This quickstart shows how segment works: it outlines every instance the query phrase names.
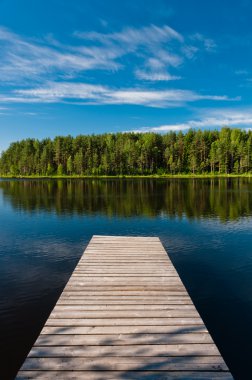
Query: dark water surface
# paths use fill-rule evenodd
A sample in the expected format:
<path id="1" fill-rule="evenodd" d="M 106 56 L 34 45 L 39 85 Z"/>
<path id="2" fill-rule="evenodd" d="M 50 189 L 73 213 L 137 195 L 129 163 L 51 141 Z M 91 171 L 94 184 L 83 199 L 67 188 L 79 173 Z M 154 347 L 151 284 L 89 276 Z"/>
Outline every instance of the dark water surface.
<path id="1" fill-rule="evenodd" d="M 72 272 L 86 245 L 93 234 L 159 236 L 180 275 L 204 321 L 229 367 L 236 379 L 252 379 L 251 353 L 252 349 L 252 179 L 244 179 L 160 180 L 6 180 L 0 181 L 0 373 L 0 380 L 12 379 L 28 353 Z"/>

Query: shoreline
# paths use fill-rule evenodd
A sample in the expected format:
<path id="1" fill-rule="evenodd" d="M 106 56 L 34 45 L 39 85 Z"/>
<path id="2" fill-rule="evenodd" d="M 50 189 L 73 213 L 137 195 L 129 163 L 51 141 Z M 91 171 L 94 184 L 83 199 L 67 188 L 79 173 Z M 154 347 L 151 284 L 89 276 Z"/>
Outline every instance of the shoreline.
<path id="1" fill-rule="evenodd" d="M 230 178 L 252 178 L 252 172 L 247 174 L 179 174 L 149 175 L 62 175 L 60 176 L 56 175 L 46 176 L 36 175 L 24 176 L 0 175 L 0 179 L 174 179 L 214 179 L 221 178 L 225 179 Z"/>

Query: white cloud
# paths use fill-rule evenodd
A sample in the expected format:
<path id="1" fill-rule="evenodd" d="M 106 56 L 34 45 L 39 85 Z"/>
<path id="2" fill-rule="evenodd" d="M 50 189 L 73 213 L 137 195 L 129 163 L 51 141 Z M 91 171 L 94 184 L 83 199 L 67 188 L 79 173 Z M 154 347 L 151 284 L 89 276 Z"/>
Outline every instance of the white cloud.
<path id="1" fill-rule="evenodd" d="M 35 112 L 23 112 L 22 114 L 26 116 L 36 116 L 40 114 L 36 112 Z"/>
<path id="2" fill-rule="evenodd" d="M 173 29 L 166 25 L 162 27 L 151 25 L 151 26 L 139 28 L 135 28 L 131 27 L 125 28 L 120 32 L 110 33 L 84 32 L 75 32 L 74 35 L 82 39 L 87 40 L 97 41 L 104 44 L 110 44 L 111 42 L 122 43 L 126 44 L 133 48 L 140 45 L 150 45 L 154 46 L 158 43 L 166 42 L 174 39 L 181 42 L 184 40 L 182 35 Z"/>
<path id="3" fill-rule="evenodd" d="M 71 102 L 87 104 L 135 104 L 154 107 L 174 107 L 198 100 L 209 100 L 222 101 L 231 100 L 227 96 L 205 95 L 198 94 L 193 91 L 177 89 L 159 90 L 145 89 L 140 86 L 133 88 L 113 88 L 103 85 L 82 83 L 85 74 L 85 83 L 87 79 L 87 71 L 94 70 L 106 70 L 112 74 L 116 71 L 124 68 L 124 65 L 129 64 L 132 72 L 139 81 L 159 82 L 164 81 L 179 80 L 182 76 L 172 74 L 171 70 L 176 70 L 183 64 L 185 57 L 192 57 L 199 49 L 195 46 L 188 45 L 182 35 L 167 25 L 161 26 L 150 25 L 142 28 L 127 27 L 116 33 L 78 32 L 74 34 L 76 41 L 72 46 L 65 45 L 56 40 L 50 33 L 41 40 L 28 39 L 20 36 L 4 28 L 0 28 L 0 82 L 9 86 L 9 90 L 0 95 L 0 103 L 14 102 L 32 103 L 43 102 L 48 103 L 63 102 Z M 206 39 L 199 35 L 194 35 L 194 41 L 207 44 Z M 129 60 L 123 59 L 125 55 L 129 55 Z"/>
<path id="4" fill-rule="evenodd" d="M 102 70 L 113 71 L 118 70 L 124 66 L 119 60 L 127 54 L 132 54 L 140 61 L 139 65 L 150 67 L 148 68 L 154 70 L 157 62 L 163 67 L 171 66 L 176 67 L 180 65 L 183 58 L 174 52 L 174 44 L 179 44 L 183 43 L 183 37 L 173 29 L 168 26 L 158 27 L 153 25 L 142 28 L 127 28 L 118 33 L 104 34 L 95 32 L 83 33 L 75 33 L 75 37 L 79 36 L 79 43 L 71 46 L 62 44 L 49 34 L 42 40 L 33 40 L 22 37 L 2 27 L 0 29 L 0 57 L 1 61 L 0 72 L 0 81 L 14 84 L 18 84 L 33 80 L 42 82 L 46 79 L 68 78 L 77 77 L 83 72 L 89 70 Z"/>
<path id="5" fill-rule="evenodd" d="M 118 57 L 128 54 L 134 54 L 141 61 L 138 68 L 137 66 L 134 71 L 136 75 L 137 79 L 141 79 L 155 81 L 166 81 L 175 77 L 167 72 L 167 67 L 178 67 L 183 61 L 183 57 L 180 52 L 181 44 L 184 44 L 184 40 L 183 36 L 173 29 L 166 25 L 161 27 L 151 25 L 151 26 L 140 28 L 135 28 L 129 27 L 124 29 L 120 32 L 103 34 L 105 33 L 89 32 L 85 33 L 77 32 L 74 34 L 85 41 L 87 40 L 97 44 L 97 49 L 107 49 L 118 52 L 117 58 Z M 179 80 L 179 75 L 175 78 Z"/>
<path id="6" fill-rule="evenodd" d="M 24 83 L 24 81 L 36 81 L 43 82 L 45 79 L 59 77 L 75 77 L 84 71 L 93 69 L 116 70 L 121 66 L 114 59 L 122 53 L 112 49 L 77 47 L 71 47 L 62 45 L 51 38 L 41 41 L 29 41 L 4 28 L 0 28 L 0 57 L 1 61 L 0 72 L 0 81 L 16 84 Z"/>
<path id="7" fill-rule="evenodd" d="M 162 133 L 172 131 L 183 131 L 188 130 L 192 128 L 196 129 L 199 128 L 220 128 L 226 126 L 244 128 L 247 130 L 252 130 L 252 111 L 242 110 L 238 111 L 234 110 L 221 109 L 223 110 L 215 110 L 213 111 L 209 110 L 205 111 L 205 115 L 209 114 L 209 116 L 204 116 L 198 119 L 188 121 L 183 123 L 171 124 L 162 125 L 154 127 L 144 127 L 134 131 L 136 132 L 158 132 Z"/>
<path id="8" fill-rule="evenodd" d="M 183 46 L 181 50 L 182 50 L 183 54 L 189 59 L 193 59 L 196 55 L 196 53 L 197 53 L 199 49 L 197 47 L 189 45 L 185 46 Z"/>
<path id="9" fill-rule="evenodd" d="M 193 91 L 180 89 L 168 89 L 164 90 L 146 89 L 136 87 L 134 88 L 114 88 L 102 85 L 95 85 L 84 83 L 60 82 L 48 82 L 46 86 L 31 88 L 33 89 L 22 89 L 16 90 L 10 95 L 0 95 L 0 102 L 41 103 L 46 103 L 69 102 L 77 104 L 124 104 L 139 105 L 153 107 L 178 107 L 190 102 L 206 100 L 219 101 L 232 101 L 237 99 L 228 98 L 227 96 L 205 95 L 199 94 Z"/>
<path id="10" fill-rule="evenodd" d="M 160 27 L 153 25 L 147 27 L 139 28 L 128 27 L 119 32 L 112 33 L 82 32 L 75 32 L 75 36 L 79 37 L 85 41 L 87 40 L 92 42 L 98 44 L 99 48 L 103 47 L 108 48 L 113 50 L 122 48 L 124 55 L 133 53 L 142 59 L 142 63 L 134 70 L 137 78 L 147 80 L 167 81 L 173 78 L 179 79 L 181 76 L 171 74 L 166 70 L 169 68 L 177 68 L 183 63 L 185 58 L 190 59 L 194 58 L 200 49 L 210 52 L 216 48 L 215 42 L 211 39 L 207 38 L 201 34 L 197 33 L 186 38 L 170 27 L 166 25 Z M 139 75 L 139 73 L 146 73 L 146 75 Z"/>
<path id="11" fill-rule="evenodd" d="M 187 123 L 182 123 L 178 124 L 175 124 L 163 125 L 156 127 L 143 127 L 133 131 L 136 133 L 155 132 L 160 133 L 164 133 L 172 131 L 177 132 L 186 130 L 190 129 L 190 128 Z"/>
<path id="12" fill-rule="evenodd" d="M 197 41 L 201 43 L 206 51 L 211 52 L 215 52 L 217 47 L 217 46 L 213 39 L 208 38 L 204 36 L 205 35 L 198 33 L 196 33 L 192 35 L 191 34 L 190 39 L 195 42 Z"/>
<path id="13" fill-rule="evenodd" d="M 153 71 L 149 71 L 137 69 L 135 72 L 135 74 L 138 79 L 150 81 L 168 81 L 181 79 L 181 77 L 179 76 L 175 76 L 170 74 L 166 71 L 161 70 Z"/>

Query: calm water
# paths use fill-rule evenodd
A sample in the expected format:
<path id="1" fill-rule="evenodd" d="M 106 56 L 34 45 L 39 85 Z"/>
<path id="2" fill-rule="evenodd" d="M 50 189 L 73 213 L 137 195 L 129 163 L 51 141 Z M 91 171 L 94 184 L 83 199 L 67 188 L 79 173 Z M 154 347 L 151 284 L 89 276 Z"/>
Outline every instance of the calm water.
<path id="1" fill-rule="evenodd" d="M 0 181 L 0 347 L 0 380 L 12 379 L 23 361 L 35 340 L 89 240 L 93 234 L 134 235 L 151 235 L 160 237 L 218 347 L 236 379 L 252 379 L 251 358 L 252 344 L 252 179 L 208 180 L 64 180 L 54 181 L 40 180 L 29 181 L 5 180 Z"/>

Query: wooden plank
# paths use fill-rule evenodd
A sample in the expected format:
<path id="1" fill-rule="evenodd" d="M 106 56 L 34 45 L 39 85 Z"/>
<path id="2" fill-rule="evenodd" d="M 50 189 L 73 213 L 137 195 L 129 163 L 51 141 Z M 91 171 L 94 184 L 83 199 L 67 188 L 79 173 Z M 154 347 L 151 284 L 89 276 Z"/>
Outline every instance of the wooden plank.
<path id="1" fill-rule="evenodd" d="M 157 283 L 163 285 L 165 285 L 167 281 L 167 277 L 169 277 L 169 283 L 172 284 L 177 284 L 181 285 L 181 283 L 177 276 L 171 275 L 173 276 L 131 276 L 125 275 L 123 276 L 124 284 L 131 283 L 135 284 L 135 283 L 139 281 L 144 283 L 148 285 L 152 284 L 152 282 Z M 97 284 L 107 284 L 107 282 L 117 282 L 120 286 L 122 282 L 122 276 L 115 276 L 117 275 L 108 276 L 102 275 L 104 276 L 96 276 L 92 275 L 90 276 L 80 275 L 76 275 L 70 279 L 68 283 L 76 283 L 80 282 L 83 283 L 87 282 L 90 284 L 94 283 Z"/>
<path id="2" fill-rule="evenodd" d="M 41 334 L 53 334 L 51 335 L 60 334 L 67 334 L 74 335 L 72 334 L 82 335 L 86 335 L 117 334 L 121 335 L 130 334 L 134 334 L 137 336 L 148 334 L 185 334 L 204 333 L 208 333 L 208 332 L 204 324 L 200 325 L 172 326 L 98 326 L 94 327 L 80 326 L 65 326 L 61 327 L 51 326 L 45 326 L 41 332 Z"/>
<path id="3" fill-rule="evenodd" d="M 140 310 L 141 311 L 151 311 L 156 310 L 154 311 L 177 310 L 182 310 L 183 312 L 188 311 L 195 311 L 195 308 L 193 304 L 187 305 L 183 304 L 179 305 L 175 304 L 175 305 L 157 305 L 149 304 L 151 305 L 142 304 L 144 305 L 138 304 L 128 305 L 124 303 L 120 304 L 112 305 L 111 304 L 99 305 L 95 304 L 91 305 L 79 304 L 81 305 L 68 305 L 64 304 L 64 305 L 57 303 L 53 311 L 59 313 L 65 310 L 66 311 L 70 310 L 73 311 L 75 310 L 80 311 L 84 311 L 84 312 L 92 310 L 99 311 L 136 311 Z"/>
<path id="4" fill-rule="evenodd" d="M 100 267 L 96 265 L 89 265 L 91 266 L 81 267 L 77 268 L 75 275 L 80 275 L 86 274 L 91 276 L 94 275 L 99 276 L 104 274 L 108 276 L 112 275 L 117 274 L 118 276 L 127 275 L 127 274 L 132 276 L 143 275 L 147 276 L 151 275 L 154 277 L 158 276 L 158 275 L 166 277 L 172 275 L 178 275 L 173 269 L 164 266 L 159 275 L 155 267 L 152 268 L 151 266 L 145 267 L 136 266 L 132 267 L 126 266 L 104 265 L 101 270 Z"/>
<path id="5" fill-rule="evenodd" d="M 144 258 L 149 260 L 152 259 L 157 258 L 157 259 L 162 257 L 165 258 L 163 250 L 159 250 L 154 253 L 153 252 L 153 248 L 145 248 L 141 250 L 137 250 L 132 248 L 119 249 L 116 247 L 114 248 L 103 250 L 101 254 L 97 249 L 88 249 L 85 253 L 82 260 L 86 259 L 86 258 L 91 256 L 96 257 L 122 257 L 126 256 L 133 257 L 139 257 Z"/>
<path id="6" fill-rule="evenodd" d="M 76 272 L 76 274 L 72 276 L 71 280 L 75 280 L 75 281 L 79 279 L 82 280 L 86 280 L 90 278 L 94 279 L 95 278 L 98 280 L 103 279 L 107 279 L 112 277 L 114 279 L 120 279 L 121 281 L 122 274 L 126 280 L 138 279 L 140 278 L 142 282 L 144 279 L 148 282 L 151 280 L 155 280 L 155 281 L 159 280 L 167 282 L 166 281 L 167 277 L 171 278 L 172 277 L 177 279 L 177 277 L 176 273 L 172 272 L 164 274 L 160 274 L 160 276 L 151 274 L 151 273 L 120 273 L 107 273 L 109 274 L 103 273 L 94 273 Z"/>
<path id="7" fill-rule="evenodd" d="M 163 247 L 158 243 L 148 243 L 150 244 L 136 243 L 130 244 L 125 242 L 121 243 L 115 243 L 109 242 L 109 248 L 107 243 L 99 243 L 101 244 L 94 243 L 90 244 L 86 249 L 85 253 L 88 251 L 95 250 L 100 251 L 102 247 L 106 250 L 111 251 L 109 250 L 117 249 L 121 251 L 129 249 L 136 251 L 138 250 L 142 252 L 145 249 L 155 249 L 154 254 L 154 255 L 158 252 L 163 252 L 165 251 Z"/>
<path id="8" fill-rule="evenodd" d="M 162 261 L 162 265 L 160 265 L 160 259 L 159 262 L 155 261 L 145 260 L 144 262 L 140 260 L 138 261 L 134 260 L 134 263 L 130 262 L 128 258 L 123 262 L 116 257 L 116 258 L 109 260 L 111 261 L 106 261 L 106 259 L 102 258 L 99 260 L 94 261 L 96 260 L 91 261 L 91 259 L 84 262 L 80 262 L 77 267 L 76 269 L 80 269 L 85 270 L 90 268 L 97 267 L 101 270 L 105 268 L 106 267 L 114 267 L 114 269 L 127 269 L 132 270 L 136 269 L 141 270 L 147 270 L 152 269 L 157 271 L 162 270 L 174 270 L 174 268 L 171 263 L 170 263 L 166 261 Z M 102 265 L 98 264 L 102 263 Z"/>
<path id="9" fill-rule="evenodd" d="M 88 291 L 100 291 L 104 288 L 105 291 L 110 291 L 110 293 L 116 291 L 126 291 L 124 292 L 143 291 L 144 284 L 146 283 L 142 281 L 136 282 L 128 282 L 121 286 L 118 282 L 108 281 L 103 286 L 102 283 L 97 284 L 93 283 L 89 284 L 88 281 L 79 281 L 77 282 L 72 282 L 68 284 L 65 288 L 67 292 L 80 291 L 83 289 L 87 292 Z M 155 282 L 151 282 L 150 284 L 153 290 L 167 293 L 168 292 L 185 294 L 181 285 L 174 282 L 168 287 L 164 287 L 162 283 Z"/>
<path id="10" fill-rule="evenodd" d="M 133 357 L 140 356 L 146 356 L 150 357 L 155 356 L 188 356 L 186 355 L 195 356 L 219 355 L 219 352 L 215 344 L 186 344 L 168 345 L 156 344 L 158 345 L 151 344 L 145 345 L 105 346 L 53 346 L 42 347 L 34 346 L 27 357 L 62 357 L 86 357 L 123 356 L 129 356 Z"/>
<path id="11" fill-rule="evenodd" d="M 86 371 L 95 370 L 104 371 L 108 370 L 121 371 L 133 371 L 131 370 L 139 371 L 143 368 L 148 367 L 149 370 L 157 370 L 155 369 L 170 371 L 176 371 L 191 370 L 198 371 L 202 370 L 211 371 L 216 371 L 217 368 L 220 371 L 228 371 L 227 367 L 219 357 L 198 357 L 194 358 L 186 357 L 164 357 L 166 358 L 158 357 L 150 357 L 146 358 L 144 357 L 134 358 L 122 357 L 118 358 L 114 357 L 96 357 L 94 358 L 84 357 L 85 359 L 78 357 L 65 359 L 56 357 L 44 358 L 29 357 L 24 366 L 23 370 L 50 370 L 54 371 L 59 369 L 64 370 L 69 370 L 73 369 L 79 371 Z"/>
<path id="12" fill-rule="evenodd" d="M 103 285 L 102 284 L 98 285 L 90 286 L 91 285 L 75 286 L 67 285 L 65 289 L 67 293 L 73 292 L 77 293 L 78 292 L 82 293 L 82 291 L 86 292 L 90 291 L 90 295 L 93 292 L 98 292 L 102 293 L 106 292 L 111 294 L 115 294 L 119 292 L 123 292 L 126 294 L 132 293 L 131 294 L 135 293 L 139 294 L 141 291 L 143 295 L 148 292 L 148 291 L 144 289 L 144 285 L 121 285 L 123 286 L 117 285 Z M 150 291 L 163 293 L 164 294 L 170 293 L 175 294 L 186 294 L 182 286 L 173 285 L 167 286 L 162 286 L 155 284 L 148 288 Z"/>
<path id="13" fill-rule="evenodd" d="M 21 380 L 35 379 L 38 380 L 50 380 L 54 379 L 61 380 L 74 380 L 78 379 L 85 380 L 136 380 L 142 379 L 155 380 L 203 380 L 232 380 L 233 378 L 230 372 L 212 371 L 158 371 L 144 370 L 140 372 L 138 371 L 100 371 L 96 370 L 90 371 L 56 371 L 58 370 L 50 371 L 39 371 L 33 370 L 31 371 L 20 371 L 16 379 Z"/>
<path id="14" fill-rule="evenodd" d="M 119 319 L 139 318 L 143 319 L 148 318 L 165 318 L 163 319 L 172 318 L 185 317 L 185 315 L 188 317 L 198 317 L 199 315 L 195 308 L 190 310 L 177 310 L 179 309 L 171 310 L 113 310 L 98 310 L 94 311 L 86 310 L 68 310 L 64 307 L 63 310 L 55 311 L 55 310 L 51 313 L 50 318 L 74 318 L 89 319 L 114 318 Z"/>
<path id="15" fill-rule="evenodd" d="M 141 294 L 140 292 L 128 292 L 125 294 L 122 292 L 104 292 L 98 291 L 96 292 L 92 291 L 91 293 L 87 292 L 76 294 L 78 292 L 70 292 L 63 294 L 60 298 L 58 302 L 65 299 L 80 299 L 88 301 L 93 300 L 102 300 L 107 301 L 112 300 L 118 300 L 125 301 L 123 300 L 149 301 L 154 302 L 155 300 L 165 302 L 163 303 L 168 303 L 171 301 L 180 300 L 185 301 L 189 301 L 192 303 L 191 299 L 184 293 L 180 292 L 169 292 L 168 295 L 165 291 L 163 295 L 148 294 L 148 293 Z"/>
<path id="16" fill-rule="evenodd" d="M 164 289 L 168 289 L 172 286 L 177 285 L 177 287 L 182 287 L 184 291 L 183 284 L 179 280 L 174 274 L 168 274 L 165 276 L 161 275 L 159 276 L 154 276 L 142 274 L 137 275 L 117 274 L 103 275 L 105 274 L 95 275 L 97 274 L 92 275 L 91 272 L 88 277 L 84 274 L 76 273 L 76 275 L 71 277 L 66 287 L 73 284 L 84 283 L 91 287 L 97 287 L 103 285 L 104 287 L 113 286 L 118 286 L 126 288 L 134 286 L 143 286 L 143 290 L 150 290 L 154 285 L 160 287 Z M 121 280 L 123 276 L 123 281 Z M 166 284 L 169 282 L 169 285 Z"/>
<path id="17" fill-rule="evenodd" d="M 107 271 L 103 270 L 104 271 L 86 270 L 79 269 L 74 272 L 76 273 L 72 275 L 72 279 L 74 279 L 77 277 L 86 277 L 84 278 L 93 277 L 91 278 L 98 277 L 120 277 L 123 275 L 129 277 L 138 277 L 136 278 L 143 277 L 153 278 L 157 279 L 161 277 L 177 277 L 177 273 L 172 270 L 170 270 L 164 271 L 159 274 L 157 272 L 145 271 L 140 272 L 139 270 L 132 271 L 132 272 L 125 270 L 121 270 L 115 269 L 111 271 Z"/>
<path id="18" fill-rule="evenodd" d="M 98 266 L 103 269 L 103 265 L 106 266 L 114 266 L 119 268 L 120 266 L 124 269 L 126 267 L 133 269 L 136 267 L 136 268 L 140 268 L 144 269 L 153 268 L 158 270 L 158 268 L 163 267 L 160 269 L 167 268 L 173 269 L 173 267 L 171 263 L 161 259 L 154 260 L 147 260 L 145 257 L 144 262 L 138 255 L 138 259 L 136 256 L 129 258 L 124 259 L 123 257 L 119 258 L 117 255 L 115 258 L 110 257 L 107 258 L 103 256 L 103 257 L 95 259 L 95 257 L 90 257 L 85 260 L 87 261 L 82 261 L 79 263 L 77 268 L 83 268 L 96 265 L 97 267 L 99 263 L 103 264 Z M 162 266 L 160 265 L 160 261 L 164 265 Z"/>
<path id="19" fill-rule="evenodd" d="M 173 306 L 176 307 L 183 306 L 192 305 L 192 303 L 189 299 L 188 301 L 184 300 L 177 300 L 165 301 L 152 299 L 150 300 L 143 299 L 137 300 L 125 299 L 121 300 L 120 298 L 116 299 L 109 300 L 96 298 L 91 300 L 85 298 L 71 297 L 63 298 L 57 302 L 57 306 L 66 305 L 84 305 L 88 307 L 94 307 L 97 305 L 109 307 L 110 306 L 114 306 L 119 307 L 120 305 L 124 308 L 129 307 L 135 307 L 137 308 L 144 307 L 148 308 L 150 305 L 153 309 L 163 307 L 169 307 Z"/>
<path id="20" fill-rule="evenodd" d="M 118 241 L 122 240 L 123 241 L 129 241 L 129 239 L 132 241 L 144 241 L 142 242 L 153 241 L 160 242 L 159 238 L 155 236 L 147 236 L 149 237 L 143 236 L 127 236 L 109 235 L 93 235 L 91 241 L 91 243 L 95 241 L 96 242 L 101 241 L 105 241 L 106 239 L 110 240 L 114 240 Z"/>
<path id="21" fill-rule="evenodd" d="M 184 325 L 203 325 L 201 318 L 180 317 L 176 318 L 172 318 L 110 318 L 106 319 L 98 318 L 91 319 L 75 318 L 49 318 L 46 323 L 46 326 L 127 326 L 166 326 L 177 325 L 175 326 Z"/>
<path id="22" fill-rule="evenodd" d="M 212 339 L 159 239 L 155 237 L 139 237 L 93 236 L 63 292 L 17 376 L 17 379 L 66 379 L 111 380 L 148 378 L 148 380 L 159 379 L 232 379 L 232 376 Z"/>
<path id="23" fill-rule="evenodd" d="M 73 296 L 93 297 L 97 295 L 97 296 L 112 297 L 119 296 L 119 297 L 123 296 L 127 297 L 131 296 L 138 297 L 144 299 L 147 297 L 158 298 L 162 298 L 164 299 L 169 296 L 187 296 L 186 292 L 183 290 L 177 290 L 171 287 L 169 290 L 157 291 L 143 291 L 136 289 L 129 290 L 125 289 L 110 290 L 110 289 L 104 291 L 101 289 L 95 289 L 87 290 L 87 288 L 81 289 L 80 291 L 72 290 L 67 290 L 67 287 L 64 293 L 64 297 Z"/>
<path id="24" fill-rule="evenodd" d="M 54 334 L 40 335 L 34 345 L 35 346 L 67 346 L 73 346 L 90 345 L 94 346 L 107 345 L 138 345 L 145 344 L 143 345 L 156 344 L 173 344 L 206 343 L 213 343 L 213 342 L 209 334 L 205 332 L 205 333 L 189 333 L 151 334 L 94 334 L 90 335 L 80 334 L 62 334 L 58 333 Z"/>

